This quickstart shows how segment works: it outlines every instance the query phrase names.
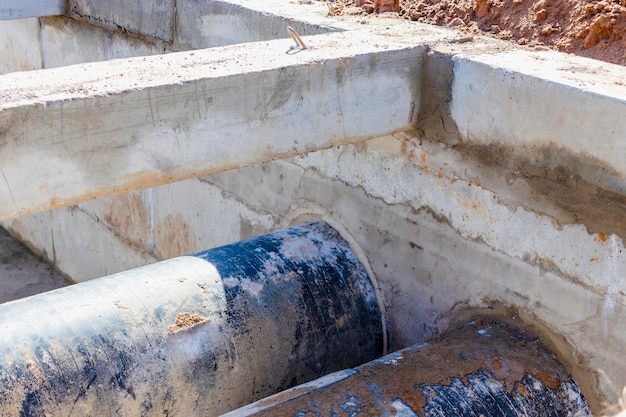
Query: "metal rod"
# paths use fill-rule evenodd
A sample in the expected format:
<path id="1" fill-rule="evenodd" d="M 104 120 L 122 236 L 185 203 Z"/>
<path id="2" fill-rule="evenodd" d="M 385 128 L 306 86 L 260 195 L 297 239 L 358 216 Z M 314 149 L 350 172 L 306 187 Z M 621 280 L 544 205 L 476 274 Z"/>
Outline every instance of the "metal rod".
<path id="1" fill-rule="evenodd" d="M 298 34 L 292 27 L 288 26 L 287 30 L 290 36 L 294 41 L 295 42 L 297 47 L 301 47 L 303 49 L 308 49 L 306 45 Z"/>

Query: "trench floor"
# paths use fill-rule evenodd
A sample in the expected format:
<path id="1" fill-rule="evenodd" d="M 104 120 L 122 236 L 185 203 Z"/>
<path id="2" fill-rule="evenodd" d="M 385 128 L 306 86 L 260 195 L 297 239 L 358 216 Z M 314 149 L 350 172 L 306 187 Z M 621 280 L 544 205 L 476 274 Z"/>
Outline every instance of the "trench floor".
<path id="1" fill-rule="evenodd" d="M 70 281 L 57 272 L 48 264 L 37 256 L 20 242 L 9 235 L 4 229 L 0 228 L 0 303 L 11 301 L 70 285 Z"/>

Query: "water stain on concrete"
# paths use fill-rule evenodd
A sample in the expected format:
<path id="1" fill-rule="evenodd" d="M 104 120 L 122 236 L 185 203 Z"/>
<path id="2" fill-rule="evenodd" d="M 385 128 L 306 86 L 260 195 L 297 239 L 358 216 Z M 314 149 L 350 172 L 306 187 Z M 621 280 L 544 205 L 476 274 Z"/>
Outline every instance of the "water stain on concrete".
<path id="1" fill-rule="evenodd" d="M 167 259 L 192 253 L 198 250 L 196 236 L 192 228 L 186 221 L 180 213 L 171 213 L 166 216 L 157 222 L 154 233 L 155 239 L 155 249 L 161 259 Z"/>
<path id="2" fill-rule="evenodd" d="M 500 169 L 509 182 L 520 180 L 526 183 L 536 194 L 544 197 L 560 211 L 555 218 L 559 224 L 583 224 L 590 233 L 600 233 L 604 236 L 612 233 L 624 239 L 626 238 L 626 218 L 622 215 L 626 210 L 626 196 L 613 189 L 616 182 L 610 180 L 619 178 L 619 174 L 589 155 L 573 155 L 562 149 L 558 149 L 552 146 L 534 150 L 535 158 L 522 155 L 522 151 L 499 144 L 483 145 L 464 144 L 455 148 L 465 156 L 473 158 L 482 163 Z M 581 170 L 595 177 L 599 184 L 594 184 L 580 176 Z M 540 209 L 535 208 L 533 201 L 528 201 L 526 207 L 540 213 Z M 553 161 L 551 166 L 547 166 L 548 161 Z M 575 167 L 577 172 L 572 171 L 571 167 Z"/>
<path id="3" fill-rule="evenodd" d="M 149 235 L 149 211 L 141 199 L 140 194 L 135 192 L 127 194 L 119 195 L 109 198 L 109 208 L 105 218 L 110 225 L 116 232 L 124 235 L 123 237 L 135 242 L 141 246 L 148 247 Z"/>

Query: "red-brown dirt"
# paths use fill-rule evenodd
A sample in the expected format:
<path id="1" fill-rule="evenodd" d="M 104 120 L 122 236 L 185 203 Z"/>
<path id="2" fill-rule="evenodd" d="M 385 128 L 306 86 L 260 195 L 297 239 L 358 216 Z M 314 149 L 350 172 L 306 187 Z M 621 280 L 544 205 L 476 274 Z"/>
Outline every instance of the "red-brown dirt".
<path id="1" fill-rule="evenodd" d="M 337 0 L 330 5 L 331 14 L 341 14 L 384 13 L 384 15 L 448 27 L 452 27 L 472 33 L 479 33 L 515 42 L 522 45 L 548 48 L 626 66 L 626 0 L 420 0 Z"/>

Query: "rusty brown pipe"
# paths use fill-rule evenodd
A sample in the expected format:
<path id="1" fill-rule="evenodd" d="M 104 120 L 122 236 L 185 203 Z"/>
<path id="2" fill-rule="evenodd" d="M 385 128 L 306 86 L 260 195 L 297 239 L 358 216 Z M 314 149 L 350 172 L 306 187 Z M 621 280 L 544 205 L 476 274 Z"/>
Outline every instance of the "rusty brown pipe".
<path id="1" fill-rule="evenodd" d="M 339 372 L 273 396 L 227 414 L 223 417 L 310 416 L 338 416 L 465 417 L 542 417 L 549 416 L 592 417 L 590 409 L 581 391 L 566 368 L 548 348 L 534 335 L 504 322 L 486 319 L 474 321 L 451 331 L 425 344 L 413 346 L 356 368 Z"/>

